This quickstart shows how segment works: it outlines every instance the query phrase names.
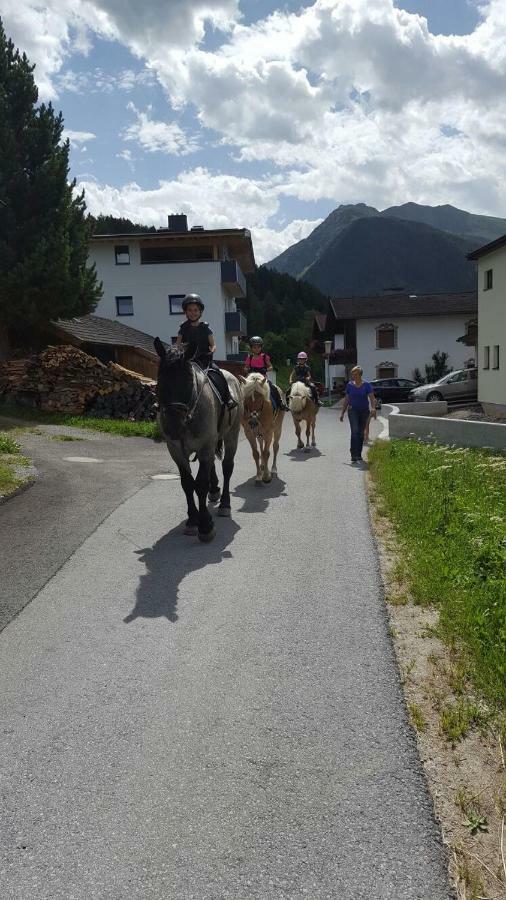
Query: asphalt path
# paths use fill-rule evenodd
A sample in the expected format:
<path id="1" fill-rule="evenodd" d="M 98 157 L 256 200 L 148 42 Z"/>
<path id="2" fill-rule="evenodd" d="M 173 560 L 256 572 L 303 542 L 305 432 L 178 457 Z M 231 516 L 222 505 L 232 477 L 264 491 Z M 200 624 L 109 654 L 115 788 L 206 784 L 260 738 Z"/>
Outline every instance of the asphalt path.
<path id="1" fill-rule="evenodd" d="M 407 718 L 389 636 L 374 544 L 369 527 L 363 470 L 348 464 L 348 426 L 338 425 L 335 411 L 320 411 L 317 453 L 297 453 L 291 424 L 286 422 L 279 462 L 279 478 L 269 486 L 255 487 L 249 447 L 242 441 L 233 478 L 232 519 L 217 519 L 217 537 L 207 546 L 181 533 L 185 502 L 177 480 L 150 480 L 125 499 L 82 543 L 0 635 L 2 830 L 0 861 L 1 896 L 7 900 L 194 900 L 349 899 L 446 900 L 451 897 L 443 848 Z"/>

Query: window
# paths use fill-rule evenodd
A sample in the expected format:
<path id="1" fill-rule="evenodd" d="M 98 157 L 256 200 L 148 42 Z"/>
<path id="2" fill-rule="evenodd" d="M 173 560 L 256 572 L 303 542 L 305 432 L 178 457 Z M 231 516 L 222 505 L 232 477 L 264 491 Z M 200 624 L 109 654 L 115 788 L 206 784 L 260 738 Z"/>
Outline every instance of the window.
<path id="1" fill-rule="evenodd" d="M 114 249 L 115 251 L 115 259 L 116 265 L 130 265 L 130 260 L 129 245 L 116 245 Z"/>
<path id="2" fill-rule="evenodd" d="M 213 248 L 210 246 L 205 246 L 194 245 L 186 246 L 170 245 L 162 246 L 154 244 L 147 246 L 141 246 L 141 264 L 156 264 L 186 262 L 213 261 Z"/>
<path id="3" fill-rule="evenodd" d="M 376 368 L 376 377 L 380 379 L 395 378 L 397 374 L 397 366 L 393 363 L 389 362 L 385 362 L 380 364 Z"/>
<path id="4" fill-rule="evenodd" d="M 116 300 L 117 314 L 119 316 L 134 316 L 133 303 L 133 296 L 118 296 L 114 299 Z"/>
<path id="5" fill-rule="evenodd" d="M 494 345 L 493 350 L 493 369 L 498 370 L 500 366 L 499 363 L 499 345 Z"/>
<path id="6" fill-rule="evenodd" d="M 490 346 L 484 346 L 484 352 L 483 369 L 489 369 L 490 367 Z"/>
<path id="7" fill-rule="evenodd" d="M 376 329 L 376 349 L 389 349 L 397 347 L 397 327 L 391 324 L 381 324 Z"/>
<path id="8" fill-rule="evenodd" d="M 181 303 L 186 295 L 184 294 L 174 294 L 172 295 L 168 295 L 169 303 L 169 307 L 170 315 L 176 315 L 180 316 L 184 315 Z"/>
<path id="9" fill-rule="evenodd" d="M 457 383 L 464 382 L 468 380 L 468 375 L 466 370 L 462 370 L 464 371 L 459 371 L 449 377 L 446 383 L 450 384 L 451 383 Z"/>
<path id="10" fill-rule="evenodd" d="M 489 290 L 493 288 L 493 269 L 489 269 L 484 271 L 484 290 Z"/>

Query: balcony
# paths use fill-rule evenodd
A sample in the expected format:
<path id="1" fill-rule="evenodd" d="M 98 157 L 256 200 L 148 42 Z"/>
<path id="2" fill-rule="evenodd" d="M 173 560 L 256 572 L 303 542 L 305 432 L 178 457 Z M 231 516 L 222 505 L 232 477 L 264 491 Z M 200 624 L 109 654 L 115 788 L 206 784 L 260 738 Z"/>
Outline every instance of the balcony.
<path id="1" fill-rule="evenodd" d="M 227 334 L 238 335 L 247 335 L 247 319 L 241 311 L 237 311 L 233 312 L 225 312 L 225 331 Z"/>
<path id="2" fill-rule="evenodd" d="M 340 349 L 334 350 L 330 353 L 329 360 L 330 365 L 356 365 L 357 361 L 357 348 L 349 348 L 347 349 Z"/>
<path id="3" fill-rule="evenodd" d="M 226 293 L 231 297 L 246 297 L 246 279 L 238 263 L 234 260 L 221 261 L 221 282 Z"/>

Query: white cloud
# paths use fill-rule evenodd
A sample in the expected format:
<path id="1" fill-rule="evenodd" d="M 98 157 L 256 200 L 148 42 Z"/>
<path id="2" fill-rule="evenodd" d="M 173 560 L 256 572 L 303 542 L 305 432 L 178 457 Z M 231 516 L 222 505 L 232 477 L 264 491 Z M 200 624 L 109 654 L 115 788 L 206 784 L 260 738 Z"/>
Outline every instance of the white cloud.
<path id="1" fill-rule="evenodd" d="M 160 122 L 150 118 L 151 107 L 145 112 L 138 110 L 131 101 L 126 107 L 136 115 L 137 121 L 124 129 L 121 135 L 125 141 L 135 141 L 145 150 L 149 152 L 156 152 L 184 156 L 196 151 L 199 143 L 192 137 L 187 135 L 176 122 Z"/>
<path id="2" fill-rule="evenodd" d="M 95 139 L 96 137 L 95 133 L 82 131 L 77 131 L 68 129 L 64 129 L 63 134 L 63 138 L 64 140 L 68 139 L 72 147 L 75 148 L 80 147 L 88 141 Z"/>

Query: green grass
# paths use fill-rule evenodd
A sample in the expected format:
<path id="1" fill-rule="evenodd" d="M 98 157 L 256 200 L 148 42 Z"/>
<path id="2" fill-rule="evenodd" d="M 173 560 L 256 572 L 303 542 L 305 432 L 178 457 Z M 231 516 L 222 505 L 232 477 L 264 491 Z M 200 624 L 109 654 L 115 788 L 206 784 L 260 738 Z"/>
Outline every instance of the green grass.
<path id="1" fill-rule="evenodd" d="M 465 737 L 469 732 L 472 727 L 479 727 L 485 724 L 486 718 L 476 703 L 465 698 L 460 698 L 455 702 L 449 702 L 443 705 L 440 712 L 440 729 L 446 739 L 454 745 Z"/>
<path id="2" fill-rule="evenodd" d="M 425 605 L 436 605 L 440 612 L 439 634 L 449 645 L 458 647 L 465 661 L 466 673 L 489 700 L 501 706 L 506 705 L 506 455 L 483 450 L 450 448 L 423 444 L 413 441 L 393 441 L 388 443 L 375 443 L 369 454 L 370 470 L 385 512 L 396 527 L 399 551 L 407 563 L 406 572 L 409 588 L 415 602 Z M 461 725 L 452 722 L 452 715 L 459 717 L 460 710 L 449 710 L 448 730 L 456 735 Z"/>
<path id="3" fill-rule="evenodd" d="M 159 431 L 156 422 L 133 422 L 122 420 L 95 418 L 55 412 L 46 412 L 13 404 L 0 404 L 0 416 L 34 423 L 62 425 L 87 429 L 122 436 L 137 436 L 158 439 Z"/>
<path id="4" fill-rule="evenodd" d="M 13 491 L 27 480 L 19 476 L 17 469 L 21 467 L 25 468 L 30 465 L 30 460 L 20 455 L 20 448 L 19 444 L 6 434 L 0 433 L 0 496 L 3 497 L 13 492 Z"/>

